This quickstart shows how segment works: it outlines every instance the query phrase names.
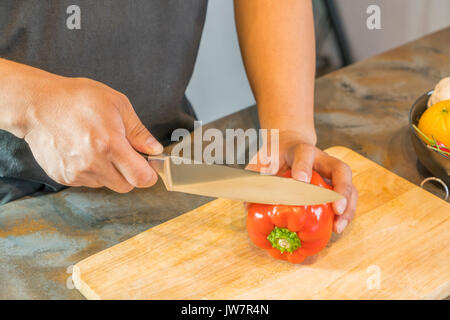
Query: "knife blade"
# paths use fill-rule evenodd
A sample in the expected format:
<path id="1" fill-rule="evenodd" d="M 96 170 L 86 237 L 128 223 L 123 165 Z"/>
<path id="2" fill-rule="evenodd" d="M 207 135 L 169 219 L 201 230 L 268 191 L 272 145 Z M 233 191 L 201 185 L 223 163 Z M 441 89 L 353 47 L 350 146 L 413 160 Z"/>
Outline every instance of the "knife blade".
<path id="1" fill-rule="evenodd" d="M 343 196 L 331 190 L 307 183 L 288 178 L 270 175 L 263 175 L 257 172 L 220 165 L 193 162 L 185 163 L 182 158 L 163 154 L 156 156 L 145 156 L 151 165 L 161 178 L 167 190 L 212 197 L 224 198 L 249 202 L 268 204 L 299 205 L 316 205 L 335 201 L 343 198 Z"/>

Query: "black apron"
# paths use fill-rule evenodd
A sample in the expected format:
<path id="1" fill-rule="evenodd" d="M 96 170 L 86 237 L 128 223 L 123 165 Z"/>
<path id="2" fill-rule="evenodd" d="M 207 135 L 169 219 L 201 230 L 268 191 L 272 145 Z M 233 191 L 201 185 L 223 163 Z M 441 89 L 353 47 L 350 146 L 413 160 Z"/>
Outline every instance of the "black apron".
<path id="1" fill-rule="evenodd" d="M 21 0 L 0 0 L 0 57 L 32 66 L 63 76 L 86 77 L 99 81 L 127 95 L 142 122 L 158 140 L 165 144 L 169 143 L 171 132 L 177 128 L 192 129 L 195 114 L 184 94 L 193 70 L 206 14 L 207 0 Z M 43 190 L 57 191 L 64 187 L 49 178 L 36 162 L 26 142 L 0 129 L 0 204 Z M 71 5 L 76 5 L 79 9 L 80 25 L 75 18 L 76 12 Z"/>

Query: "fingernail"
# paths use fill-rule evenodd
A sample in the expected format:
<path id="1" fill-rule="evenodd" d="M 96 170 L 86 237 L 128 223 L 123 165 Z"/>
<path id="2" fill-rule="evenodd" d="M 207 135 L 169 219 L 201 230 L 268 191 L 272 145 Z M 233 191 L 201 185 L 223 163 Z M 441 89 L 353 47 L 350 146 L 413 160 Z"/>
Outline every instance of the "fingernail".
<path id="1" fill-rule="evenodd" d="M 335 207 L 338 215 L 343 214 L 346 208 L 347 204 L 347 199 L 345 198 L 343 199 L 341 199 L 335 202 Z"/>
<path id="2" fill-rule="evenodd" d="M 147 141 L 146 146 L 152 151 L 150 152 L 158 154 L 163 152 L 163 147 L 156 139 L 152 138 L 151 138 Z"/>
<path id="3" fill-rule="evenodd" d="M 301 171 L 296 174 L 296 179 L 303 182 L 309 182 L 308 175 L 306 172 L 302 171 Z"/>
<path id="4" fill-rule="evenodd" d="M 337 227 L 337 233 L 341 234 L 347 225 L 348 223 L 349 222 L 345 219 L 338 221 L 337 224 L 336 229 Z"/>

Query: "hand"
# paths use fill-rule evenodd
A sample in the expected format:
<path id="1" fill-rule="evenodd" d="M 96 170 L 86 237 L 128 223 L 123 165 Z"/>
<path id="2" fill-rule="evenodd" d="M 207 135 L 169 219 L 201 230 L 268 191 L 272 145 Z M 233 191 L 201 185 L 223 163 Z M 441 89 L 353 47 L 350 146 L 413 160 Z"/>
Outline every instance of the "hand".
<path id="1" fill-rule="evenodd" d="M 144 158 L 134 150 L 149 154 L 160 154 L 164 148 L 148 131 L 140 121 L 127 97 L 121 93 L 99 82 L 84 78 L 67 78 L 49 74 L 47 79 L 41 83 L 33 102 L 27 109 L 26 132 L 23 137 L 29 145 L 37 162 L 54 181 L 67 186 L 85 186 L 95 188 L 106 187 L 117 192 L 124 193 L 131 191 L 135 187 L 149 187 L 156 183 L 157 175 Z"/>
<path id="2" fill-rule="evenodd" d="M 338 159 L 331 156 L 314 146 L 316 140 L 304 137 L 297 133 L 289 132 L 280 132 L 279 139 L 279 155 L 277 168 L 272 169 L 274 173 L 291 169 L 292 177 L 300 181 L 310 182 L 313 169 L 330 182 L 333 186 L 334 191 L 343 195 L 345 198 L 334 202 L 332 206 L 336 214 L 335 221 L 333 228 L 334 232 L 341 233 L 353 218 L 355 212 L 357 200 L 357 191 L 352 182 L 352 173 L 350 167 L 346 164 Z M 261 171 L 262 167 L 257 160 L 257 164 L 248 164 L 247 169 L 255 171 Z"/>

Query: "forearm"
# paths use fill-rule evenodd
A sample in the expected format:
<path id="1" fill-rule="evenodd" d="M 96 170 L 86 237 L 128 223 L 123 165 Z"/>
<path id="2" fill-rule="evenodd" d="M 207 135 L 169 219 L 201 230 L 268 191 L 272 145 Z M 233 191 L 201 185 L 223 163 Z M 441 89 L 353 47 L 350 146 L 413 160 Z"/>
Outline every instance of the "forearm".
<path id="1" fill-rule="evenodd" d="M 0 129 L 5 130 L 21 138 L 25 136 L 28 130 L 28 125 L 29 111 L 30 107 L 36 104 L 39 97 L 39 93 L 51 77 L 51 74 L 42 70 L 4 59 L 0 58 Z"/>
<path id="2" fill-rule="evenodd" d="M 282 1 L 262 0 L 255 1 L 235 0 L 235 16 L 241 50 L 250 84 L 257 103 L 260 122 L 262 128 L 276 128 L 282 131 L 289 131 L 297 133 L 302 136 L 305 142 L 316 143 L 316 136 L 314 126 L 314 115 L 313 111 L 315 64 L 315 50 L 314 27 L 311 1 L 301 0 L 286 0 Z"/>

